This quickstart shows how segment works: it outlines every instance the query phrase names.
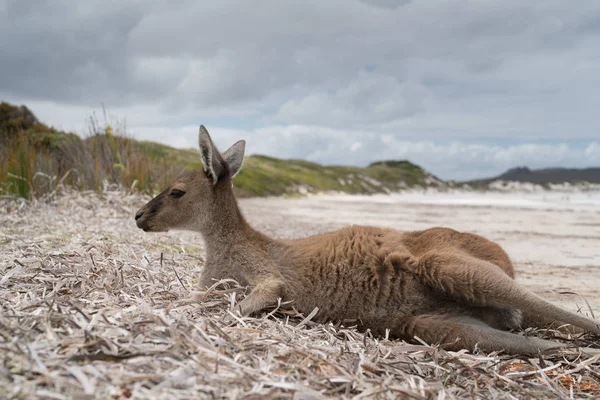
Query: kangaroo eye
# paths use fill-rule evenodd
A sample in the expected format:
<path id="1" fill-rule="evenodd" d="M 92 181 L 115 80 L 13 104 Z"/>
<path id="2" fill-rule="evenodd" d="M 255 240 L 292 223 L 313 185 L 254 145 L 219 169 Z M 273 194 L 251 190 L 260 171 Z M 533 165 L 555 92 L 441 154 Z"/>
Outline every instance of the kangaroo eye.
<path id="1" fill-rule="evenodd" d="M 176 189 L 174 189 L 170 192 L 170 196 L 174 197 L 175 198 L 181 198 L 185 193 L 184 191 Z"/>

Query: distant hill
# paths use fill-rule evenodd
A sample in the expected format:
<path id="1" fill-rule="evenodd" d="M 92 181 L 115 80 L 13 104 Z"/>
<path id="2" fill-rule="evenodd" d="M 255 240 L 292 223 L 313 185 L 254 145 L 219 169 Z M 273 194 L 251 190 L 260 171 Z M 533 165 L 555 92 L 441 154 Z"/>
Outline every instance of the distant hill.
<path id="1" fill-rule="evenodd" d="M 16 106 L 2 102 L 0 106 L 0 194 L 15 194 L 27 198 L 55 192 L 61 183 L 84 190 L 102 191 L 107 185 L 118 185 L 148 193 L 153 193 L 162 189 L 184 170 L 202 167 L 199 151 L 195 149 L 178 149 L 158 143 L 136 140 L 129 137 L 124 129 L 90 119 L 89 136 L 83 139 L 77 135 L 57 130 L 40 122 L 26 106 Z M 234 180 L 234 189 L 240 197 L 259 196 L 298 195 L 331 191 L 355 194 L 388 193 L 412 187 L 443 187 L 445 183 L 418 166 L 407 161 L 392 160 L 377 162 L 365 167 L 339 166 L 326 166 L 302 160 L 284 160 L 266 156 L 254 155 L 245 158 L 243 169 Z"/>
<path id="2" fill-rule="evenodd" d="M 498 176 L 490 178 L 471 181 L 465 183 L 472 184 L 488 184 L 495 181 L 510 181 L 534 183 L 544 185 L 544 184 L 572 183 L 581 183 L 585 182 L 594 183 L 600 183 L 600 168 L 587 168 L 583 169 L 565 168 L 549 168 L 532 170 L 526 167 L 513 168 Z"/>

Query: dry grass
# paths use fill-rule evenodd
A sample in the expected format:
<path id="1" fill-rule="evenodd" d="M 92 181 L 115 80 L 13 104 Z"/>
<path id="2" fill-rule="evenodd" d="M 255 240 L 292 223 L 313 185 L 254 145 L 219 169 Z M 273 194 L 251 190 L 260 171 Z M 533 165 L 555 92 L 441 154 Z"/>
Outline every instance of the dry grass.
<path id="1" fill-rule="evenodd" d="M 242 297 L 245 290 L 228 281 L 206 293 L 195 292 L 194 286 L 203 262 L 203 247 L 197 236 L 189 233 L 145 234 L 135 228 L 132 215 L 147 197 L 108 191 L 101 196 L 90 192 L 67 192 L 51 202 L 0 200 L 0 391 L 7 398 L 84 399 L 88 398 L 137 399 L 209 398 L 411 398 L 415 399 L 488 398 L 598 398 L 600 394 L 600 357 L 574 353 L 563 356 L 527 359 L 507 356 L 448 352 L 430 346 L 375 339 L 352 328 L 316 324 L 283 306 L 258 317 L 226 322 L 227 308 Z"/>
<path id="2" fill-rule="evenodd" d="M 0 125 L 0 195 L 16 195 L 29 199 L 44 197 L 48 198 L 58 194 L 64 187 L 101 192 L 108 186 L 117 186 L 144 193 L 152 193 L 168 184 L 189 166 L 190 150 L 175 150 L 162 145 L 134 140 L 128 132 L 125 122 L 116 120 L 111 125 L 104 114 L 104 122 L 100 122 L 96 116 L 89 117 L 88 135 L 83 139 L 74 134 L 68 134 L 40 124 L 33 128 L 22 130 L 17 128 L 3 131 Z M 193 161 L 200 165 L 200 156 L 192 152 Z M 168 152 L 185 156 L 186 160 L 175 157 Z"/>

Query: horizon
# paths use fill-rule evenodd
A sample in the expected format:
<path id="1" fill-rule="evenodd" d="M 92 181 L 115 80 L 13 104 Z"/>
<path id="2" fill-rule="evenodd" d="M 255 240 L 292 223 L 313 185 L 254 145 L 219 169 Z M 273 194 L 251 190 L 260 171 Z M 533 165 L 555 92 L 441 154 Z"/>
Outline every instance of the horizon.
<path id="1" fill-rule="evenodd" d="M 0 70 L 0 98 L 14 105 L 26 105 L 43 123 L 85 136 L 87 119 L 105 106 L 111 120 L 126 120 L 129 134 L 136 139 L 153 141 L 179 148 L 196 148 L 198 125 L 205 124 L 221 150 L 241 138 L 248 142 L 248 154 L 313 161 L 323 165 L 365 165 L 386 159 L 411 161 L 441 179 L 461 181 L 493 177 L 519 165 L 535 169 L 556 167 L 583 168 L 600 166 L 600 142 L 596 115 L 600 102 L 598 69 L 600 65 L 600 3 L 585 0 L 576 7 L 556 0 L 542 4 L 498 0 L 477 4 L 455 1 L 423 4 L 412 1 L 365 0 L 283 4 L 274 2 L 263 8 L 228 0 L 212 6 L 184 1 L 175 7 L 157 2 L 124 1 L 117 5 L 91 2 L 74 6 L 68 2 L 12 2 L 0 0 Z"/>

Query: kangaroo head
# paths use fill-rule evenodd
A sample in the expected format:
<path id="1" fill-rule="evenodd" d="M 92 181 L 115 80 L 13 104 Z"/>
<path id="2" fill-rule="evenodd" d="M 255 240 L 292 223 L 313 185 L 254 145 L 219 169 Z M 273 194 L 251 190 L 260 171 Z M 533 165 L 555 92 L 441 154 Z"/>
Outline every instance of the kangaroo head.
<path id="1" fill-rule="evenodd" d="M 233 198 L 231 179 L 238 173 L 242 165 L 245 147 L 245 140 L 238 141 L 222 154 L 218 151 L 205 127 L 201 125 L 199 131 L 199 144 L 202 161 L 204 168 L 194 171 L 185 172 L 168 187 L 136 212 L 135 217 L 137 226 L 147 232 L 163 232 L 171 229 L 204 231 L 207 226 L 218 223 L 217 217 L 228 211 L 223 209 L 222 201 L 224 197 Z"/>

